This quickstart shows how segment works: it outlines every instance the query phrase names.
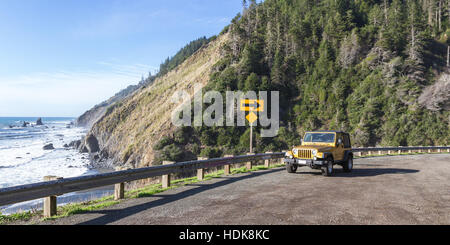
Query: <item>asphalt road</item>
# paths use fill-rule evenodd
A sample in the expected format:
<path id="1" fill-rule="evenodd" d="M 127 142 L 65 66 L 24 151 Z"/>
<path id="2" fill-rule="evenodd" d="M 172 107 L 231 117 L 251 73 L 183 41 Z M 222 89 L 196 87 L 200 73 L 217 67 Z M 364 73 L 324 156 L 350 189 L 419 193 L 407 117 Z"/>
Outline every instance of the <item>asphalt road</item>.
<path id="1" fill-rule="evenodd" d="M 202 224 L 250 224 L 390 224 L 450 224 L 450 154 L 434 155 L 421 155 L 367 158 L 355 160 L 355 170 L 351 173 L 343 173 L 341 166 L 336 166 L 336 174 L 332 177 L 322 177 L 320 171 L 301 167 L 296 174 L 289 174 L 282 168 L 224 177 L 178 188 L 150 197 L 127 200 L 115 206 L 102 210 L 68 217 L 52 221 L 46 221 L 41 224 L 119 225 Z"/>

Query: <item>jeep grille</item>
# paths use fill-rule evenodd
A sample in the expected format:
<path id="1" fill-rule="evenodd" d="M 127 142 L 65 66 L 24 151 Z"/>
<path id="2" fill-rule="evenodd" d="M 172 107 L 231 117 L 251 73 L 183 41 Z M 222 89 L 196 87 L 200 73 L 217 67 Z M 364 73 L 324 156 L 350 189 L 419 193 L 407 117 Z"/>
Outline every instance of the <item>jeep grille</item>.
<path id="1" fill-rule="evenodd" d="M 308 150 L 300 149 L 298 151 L 297 157 L 303 159 L 312 159 L 312 150 Z"/>

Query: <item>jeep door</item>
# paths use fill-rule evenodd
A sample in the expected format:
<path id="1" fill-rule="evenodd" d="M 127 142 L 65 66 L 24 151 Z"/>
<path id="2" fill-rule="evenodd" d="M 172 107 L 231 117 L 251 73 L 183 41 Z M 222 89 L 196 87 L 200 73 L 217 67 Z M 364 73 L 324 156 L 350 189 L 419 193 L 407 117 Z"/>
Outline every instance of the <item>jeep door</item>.
<path id="1" fill-rule="evenodd" d="M 342 161 L 344 157 L 345 150 L 344 145 L 344 139 L 342 134 L 341 133 L 337 133 L 336 136 L 336 146 L 334 160 L 337 161 Z M 339 141 L 343 143 L 340 144 L 338 143 Z"/>

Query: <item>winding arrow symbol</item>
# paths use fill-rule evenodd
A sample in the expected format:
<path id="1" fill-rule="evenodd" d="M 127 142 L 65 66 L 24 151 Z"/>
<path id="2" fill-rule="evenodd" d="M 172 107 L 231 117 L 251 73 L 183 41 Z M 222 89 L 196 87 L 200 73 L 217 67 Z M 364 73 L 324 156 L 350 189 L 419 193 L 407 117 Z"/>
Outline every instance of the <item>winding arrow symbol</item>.
<path id="1" fill-rule="evenodd" d="M 253 111 L 260 112 L 264 111 L 264 101 L 262 100 L 256 100 L 242 99 L 241 102 L 241 108 L 240 106 L 241 111 Z"/>

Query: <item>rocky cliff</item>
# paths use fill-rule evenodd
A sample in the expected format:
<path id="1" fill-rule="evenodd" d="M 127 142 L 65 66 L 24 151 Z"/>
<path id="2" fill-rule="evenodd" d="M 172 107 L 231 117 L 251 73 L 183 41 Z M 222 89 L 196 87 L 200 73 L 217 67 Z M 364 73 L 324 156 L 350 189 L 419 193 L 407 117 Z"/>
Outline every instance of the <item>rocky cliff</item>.
<path id="1" fill-rule="evenodd" d="M 194 84 L 200 84 L 204 87 L 208 82 L 212 67 L 221 59 L 221 47 L 227 42 L 229 35 L 224 34 L 200 49 L 181 64 L 164 76 L 156 78 L 152 84 L 140 88 L 129 96 L 108 105 L 101 106 L 91 111 L 87 112 L 83 118 L 89 118 L 86 122 L 94 122 L 88 136 L 97 138 L 100 150 L 96 156 L 97 162 L 103 162 L 110 166 L 125 165 L 132 167 L 140 167 L 152 165 L 155 155 L 153 147 L 163 136 L 173 133 L 174 127 L 171 122 L 171 112 L 177 105 L 170 102 L 171 97 L 176 90 L 186 90 L 192 97 Z M 84 148 L 83 143 L 79 148 Z"/>

